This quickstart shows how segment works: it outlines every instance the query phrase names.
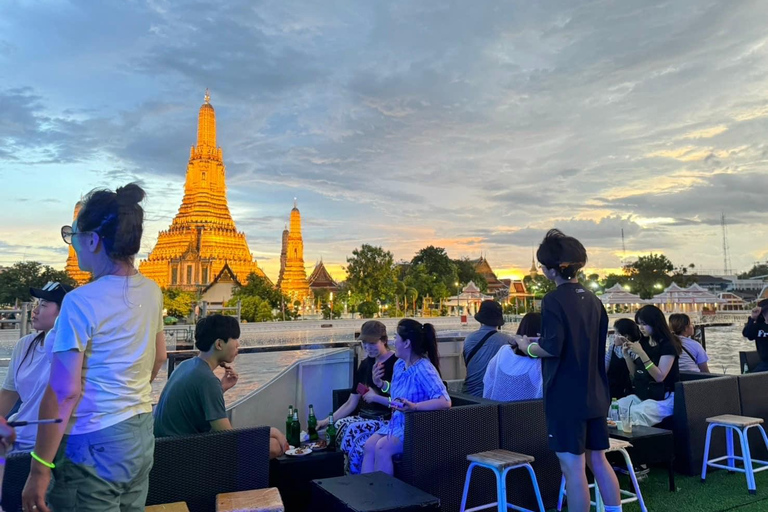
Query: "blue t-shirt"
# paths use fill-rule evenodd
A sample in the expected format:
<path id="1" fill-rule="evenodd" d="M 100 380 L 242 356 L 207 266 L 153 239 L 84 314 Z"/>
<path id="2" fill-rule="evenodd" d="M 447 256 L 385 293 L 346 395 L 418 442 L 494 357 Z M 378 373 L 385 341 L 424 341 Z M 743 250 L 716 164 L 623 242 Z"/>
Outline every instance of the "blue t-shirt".
<path id="1" fill-rule="evenodd" d="M 467 366 L 465 380 L 461 391 L 477 397 L 483 397 L 483 381 L 489 362 L 498 352 L 504 346 L 509 345 L 512 340 L 510 336 L 504 333 L 497 331 L 497 327 L 482 325 L 480 329 L 466 336 L 463 348 L 463 352 L 464 360 L 481 340 L 489 333 L 494 333 L 487 339 L 483 345 L 474 355 Z"/>
<path id="2" fill-rule="evenodd" d="M 177 436 L 209 432 L 211 429 L 210 422 L 227 417 L 221 381 L 216 377 L 207 362 L 198 356 L 183 362 L 175 369 L 163 390 L 154 412 L 154 433 L 156 437 Z"/>
<path id="3" fill-rule="evenodd" d="M 588 419 L 607 416 L 610 404 L 610 395 L 605 366 L 605 343 L 608 327 L 608 317 L 601 301 L 592 293 L 577 283 L 564 283 L 545 296 L 542 302 L 542 335 L 539 341 L 541 347 L 554 357 L 542 358 L 542 369 L 544 384 L 545 413 L 549 419 Z"/>

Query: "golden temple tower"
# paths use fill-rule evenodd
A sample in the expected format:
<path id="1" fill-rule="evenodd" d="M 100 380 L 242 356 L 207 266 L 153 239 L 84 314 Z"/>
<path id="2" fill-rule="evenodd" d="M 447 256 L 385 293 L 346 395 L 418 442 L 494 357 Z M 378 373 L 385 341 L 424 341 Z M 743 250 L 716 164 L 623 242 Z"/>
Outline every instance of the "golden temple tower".
<path id="1" fill-rule="evenodd" d="M 284 275 L 287 259 L 287 248 L 289 232 L 287 223 L 283 232 L 282 233 L 282 240 L 280 262 L 280 269 L 277 284 L 277 288 L 281 288 L 282 280 L 283 282 Z"/>
<path id="2" fill-rule="evenodd" d="M 294 199 L 294 206 L 291 211 L 290 222 L 290 228 L 287 235 L 287 241 L 285 230 L 283 234 L 283 250 L 281 254 L 281 268 L 278 286 L 284 294 L 288 295 L 293 300 L 303 301 L 310 293 L 303 257 L 303 241 L 301 231 L 301 216 Z"/>
<path id="3" fill-rule="evenodd" d="M 91 279 L 91 274 L 80 269 L 76 252 L 73 246 L 69 244 L 69 251 L 65 266 L 65 270 L 68 275 L 80 285 L 88 283 Z M 73 218 L 73 225 L 76 221 L 83 203 L 79 201 L 75 204 Z"/>
<path id="4" fill-rule="evenodd" d="M 178 288 L 191 291 L 198 291 L 210 283 L 227 263 L 240 283 L 245 283 L 249 274 L 254 273 L 266 277 L 252 257 L 244 233 L 238 232 L 229 210 L 226 195 L 225 169 L 221 148 L 216 146 L 216 124 L 214 107 L 210 104 L 210 95 L 206 89 L 205 100 L 199 111 L 197 138 L 197 144 L 191 148 L 182 203 L 169 229 L 159 233 L 157 243 L 146 259 L 140 262 L 139 271 L 163 288 Z"/>

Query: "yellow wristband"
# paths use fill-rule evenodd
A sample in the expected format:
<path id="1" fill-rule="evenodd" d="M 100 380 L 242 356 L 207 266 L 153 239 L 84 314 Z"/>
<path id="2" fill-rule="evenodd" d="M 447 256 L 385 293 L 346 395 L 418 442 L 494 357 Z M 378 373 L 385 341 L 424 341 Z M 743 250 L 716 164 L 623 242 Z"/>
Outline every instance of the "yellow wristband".
<path id="1" fill-rule="evenodd" d="M 44 466 L 50 469 L 54 469 L 55 468 L 55 464 L 44 460 L 40 457 L 33 451 L 32 451 L 30 455 L 35 460 Z"/>

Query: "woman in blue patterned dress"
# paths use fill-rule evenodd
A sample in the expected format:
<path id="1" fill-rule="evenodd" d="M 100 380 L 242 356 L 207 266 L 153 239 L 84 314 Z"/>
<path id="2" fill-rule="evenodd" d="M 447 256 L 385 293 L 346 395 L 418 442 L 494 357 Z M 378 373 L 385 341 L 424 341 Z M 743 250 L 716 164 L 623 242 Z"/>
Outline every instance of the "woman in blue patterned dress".
<path id="1" fill-rule="evenodd" d="M 389 425 L 381 428 L 365 442 L 362 473 L 378 471 L 393 475 L 393 456 L 402 453 L 405 421 L 404 414 L 419 411 L 431 411 L 451 408 L 451 400 L 440 376 L 436 335 L 433 324 L 423 324 L 411 319 L 403 319 L 398 323 L 394 346 L 396 355 L 399 359 L 395 365 L 393 376 L 391 383 L 382 380 L 384 369 L 380 364 L 373 371 L 373 382 L 385 392 L 389 391 L 391 399 L 386 399 L 393 411 Z"/>

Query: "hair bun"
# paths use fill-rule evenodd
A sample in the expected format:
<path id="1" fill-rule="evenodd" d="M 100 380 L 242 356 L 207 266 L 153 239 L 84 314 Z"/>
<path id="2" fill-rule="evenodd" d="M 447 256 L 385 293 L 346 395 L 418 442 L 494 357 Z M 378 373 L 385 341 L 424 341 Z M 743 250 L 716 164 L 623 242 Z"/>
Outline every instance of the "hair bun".
<path id="1" fill-rule="evenodd" d="M 130 184 L 117 188 L 116 191 L 117 201 L 120 206 L 131 206 L 136 205 L 144 199 L 145 193 L 141 187 L 135 183 L 130 183 Z"/>

